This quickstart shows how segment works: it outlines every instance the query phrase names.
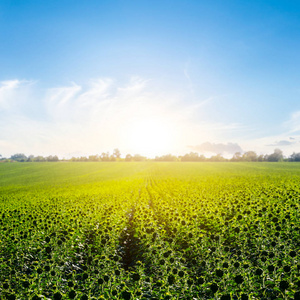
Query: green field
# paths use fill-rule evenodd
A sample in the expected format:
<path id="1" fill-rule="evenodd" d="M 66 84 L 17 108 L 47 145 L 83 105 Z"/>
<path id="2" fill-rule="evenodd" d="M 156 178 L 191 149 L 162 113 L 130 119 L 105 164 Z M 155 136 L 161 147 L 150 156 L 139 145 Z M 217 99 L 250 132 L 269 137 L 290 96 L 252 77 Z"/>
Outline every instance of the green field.
<path id="1" fill-rule="evenodd" d="M 151 162 L 129 163 L 59 163 L 1 163 L 0 169 L 0 299 L 192 299 L 300 299 L 300 210 L 300 166 L 296 163 L 161 163 Z"/>

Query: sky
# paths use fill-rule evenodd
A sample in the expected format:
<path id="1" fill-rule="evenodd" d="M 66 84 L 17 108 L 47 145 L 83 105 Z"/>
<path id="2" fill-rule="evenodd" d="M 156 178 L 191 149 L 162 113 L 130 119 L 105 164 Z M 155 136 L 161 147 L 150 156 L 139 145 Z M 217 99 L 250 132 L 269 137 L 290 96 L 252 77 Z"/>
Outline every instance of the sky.
<path id="1" fill-rule="evenodd" d="M 237 1 L 164 0 L 97 1 L 55 0 L 50 1 L 30 0 L 0 0 L 0 155 L 10 157 L 13 153 L 66 157 L 100 154 L 118 148 L 124 157 L 127 153 L 146 155 L 150 157 L 171 153 L 178 155 L 194 151 L 208 156 L 219 153 L 230 157 L 236 152 L 255 151 L 259 153 L 273 153 L 275 148 L 280 148 L 286 156 L 300 150 L 300 1 Z"/>

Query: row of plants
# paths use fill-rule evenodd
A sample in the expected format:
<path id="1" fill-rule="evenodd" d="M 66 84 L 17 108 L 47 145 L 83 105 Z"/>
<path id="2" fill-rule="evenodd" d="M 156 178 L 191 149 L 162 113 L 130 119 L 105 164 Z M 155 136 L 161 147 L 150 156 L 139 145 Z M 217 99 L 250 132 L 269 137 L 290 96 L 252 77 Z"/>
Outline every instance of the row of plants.
<path id="1" fill-rule="evenodd" d="M 29 184 L 17 189 L 3 189 L 0 198 L 0 299 L 203 299 L 300 299 L 300 220 L 300 196 L 299 175 L 292 170 L 279 172 L 272 170 L 212 169 L 208 166 L 195 165 L 149 164 L 145 169 L 139 168 L 134 175 L 123 170 L 122 178 L 90 182 L 80 185 L 78 179 L 57 185 L 46 183 L 31 189 Z"/>

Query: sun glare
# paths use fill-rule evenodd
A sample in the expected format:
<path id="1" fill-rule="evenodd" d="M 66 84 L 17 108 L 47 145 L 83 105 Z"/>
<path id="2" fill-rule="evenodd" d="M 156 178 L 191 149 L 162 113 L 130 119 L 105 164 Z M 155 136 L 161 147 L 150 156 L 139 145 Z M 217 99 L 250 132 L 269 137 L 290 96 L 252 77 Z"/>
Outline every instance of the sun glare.
<path id="1" fill-rule="evenodd" d="M 146 155 L 150 157 L 154 157 L 158 155 L 166 154 L 166 152 L 170 151 L 171 143 L 172 145 L 173 132 L 169 124 L 159 119 L 154 118 L 152 119 L 137 119 L 132 121 L 128 130 L 128 143 L 135 153 L 138 153 L 142 155 Z"/>

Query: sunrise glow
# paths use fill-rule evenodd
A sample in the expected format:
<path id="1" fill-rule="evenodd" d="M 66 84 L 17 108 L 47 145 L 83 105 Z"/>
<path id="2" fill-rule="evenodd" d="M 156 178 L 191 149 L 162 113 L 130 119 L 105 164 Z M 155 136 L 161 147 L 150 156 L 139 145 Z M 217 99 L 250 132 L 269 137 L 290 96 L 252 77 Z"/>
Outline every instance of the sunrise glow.
<path id="1" fill-rule="evenodd" d="M 136 118 L 129 123 L 128 130 L 128 148 L 132 148 L 136 153 L 140 153 L 149 157 L 153 157 L 159 153 L 164 153 L 168 151 L 173 142 L 173 132 L 172 125 L 167 123 L 162 120 L 158 118 L 146 119 L 142 119 Z"/>

